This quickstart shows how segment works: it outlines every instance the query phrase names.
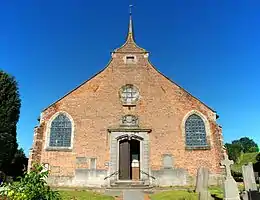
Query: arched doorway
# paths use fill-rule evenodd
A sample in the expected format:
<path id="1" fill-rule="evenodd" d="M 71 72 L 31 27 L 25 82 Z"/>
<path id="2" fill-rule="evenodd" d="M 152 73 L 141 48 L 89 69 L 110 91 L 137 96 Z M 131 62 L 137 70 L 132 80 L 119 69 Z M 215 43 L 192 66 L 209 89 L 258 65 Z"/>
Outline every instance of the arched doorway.
<path id="1" fill-rule="evenodd" d="M 128 138 L 119 141 L 119 179 L 122 180 L 132 180 L 133 177 L 132 170 L 133 172 L 131 164 L 133 160 L 138 160 L 140 164 L 140 141 L 135 139 L 131 139 L 129 140 Z M 140 165 L 139 168 L 140 170 Z"/>

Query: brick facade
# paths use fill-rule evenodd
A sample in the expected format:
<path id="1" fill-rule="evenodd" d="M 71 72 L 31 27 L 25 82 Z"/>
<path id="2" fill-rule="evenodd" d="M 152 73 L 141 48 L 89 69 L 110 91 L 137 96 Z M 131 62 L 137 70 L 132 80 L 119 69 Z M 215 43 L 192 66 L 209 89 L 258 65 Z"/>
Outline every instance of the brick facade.
<path id="1" fill-rule="evenodd" d="M 29 164 L 33 161 L 50 164 L 51 174 L 57 176 L 74 177 L 76 169 L 89 168 L 89 159 L 84 163 L 79 163 L 77 158 L 81 157 L 86 158 L 96 158 L 97 170 L 108 170 L 109 166 L 105 165 L 110 161 L 110 134 L 108 129 L 119 127 L 121 117 L 128 114 L 138 115 L 140 128 L 147 129 L 151 129 L 149 136 L 149 162 L 150 170 L 158 170 L 162 167 L 163 155 L 168 154 L 172 155 L 174 162 L 174 168 L 181 168 L 186 169 L 191 176 L 196 175 L 197 168 L 201 166 L 209 168 L 212 174 L 219 174 L 221 171 L 219 164 L 222 158 L 222 131 L 220 126 L 216 123 L 217 116 L 215 112 L 199 100 L 194 97 L 182 88 L 160 73 L 149 61 L 147 52 L 143 49 L 137 46 L 133 39 L 132 33 L 129 33 L 127 41 L 121 48 L 115 50 L 109 63 L 103 70 L 50 106 L 41 113 L 40 125 L 35 129 L 35 133 L 33 147 L 31 152 Z M 69 114 L 73 120 L 74 132 L 72 150 L 64 151 L 53 151 L 46 149 L 46 140 L 48 133 L 48 125 L 52 116 L 56 113 L 61 111 Z M 208 141 L 210 145 L 210 149 L 192 150 L 186 149 L 183 122 L 185 116 L 192 111 L 196 112 L 205 118 L 208 131 Z M 119 95 L 119 89 L 126 84 L 134 84 L 139 90 L 140 94 L 140 98 L 135 106 L 131 107 L 122 106 Z M 136 64 L 125 64 L 125 56 L 134 55 L 136 60 Z"/>

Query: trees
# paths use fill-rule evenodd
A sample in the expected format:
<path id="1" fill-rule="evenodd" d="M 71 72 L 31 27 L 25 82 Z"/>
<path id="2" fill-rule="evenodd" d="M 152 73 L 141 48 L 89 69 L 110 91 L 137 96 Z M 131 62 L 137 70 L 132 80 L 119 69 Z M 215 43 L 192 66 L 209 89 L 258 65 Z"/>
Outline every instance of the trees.
<path id="1" fill-rule="evenodd" d="M 226 143 L 225 146 L 227 150 L 227 153 L 229 157 L 229 159 L 234 160 L 232 161 L 237 162 L 239 157 L 240 157 L 241 153 L 243 148 L 242 148 L 241 144 L 235 144 L 231 143 L 233 144 Z"/>
<path id="2" fill-rule="evenodd" d="M 15 177 L 14 178 L 15 180 L 19 177 L 23 176 L 25 171 L 26 171 L 28 163 L 28 159 L 25 155 L 24 151 L 21 147 L 19 150 L 18 148 L 12 160 L 11 164 L 9 168 L 9 176 Z"/>
<path id="3" fill-rule="evenodd" d="M 247 137 L 243 137 L 238 140 L 236 140 L 232 141 L 232 144 L 236 144 L 241 145 L 242 149 L 243 152 L 246 153 L 259 152 L 259 150 L 258 145 L 252 140 L 254 139 L 250 139 Z"/>
<path id="4" fill-rule="evenodd" d="M 251 139 L 247 137 L 243 137 L 238 140 L 234 140 L 230 145 L 230 143 L 226 143 L 225 146 L 227 148 L 227 152 L 230 159 L 235 160 L 233 161 L 237 162 L 239 157 L 240 157 L 241 153 L 246 153 L 259 152 L 259 149 L 257 144 Z"/>
<path id="5" fill-rule="evenodd" d="M 20 110 L 21 102 L 19 94 L 18 89 L 17 83 L 14 77 L 8 74 L 1 70 L 0 71 L 0 170 L 6 172 L 8 167 L 10 164 L 17 149 L 16 132 L 16 125 L 19 119 Z"/>

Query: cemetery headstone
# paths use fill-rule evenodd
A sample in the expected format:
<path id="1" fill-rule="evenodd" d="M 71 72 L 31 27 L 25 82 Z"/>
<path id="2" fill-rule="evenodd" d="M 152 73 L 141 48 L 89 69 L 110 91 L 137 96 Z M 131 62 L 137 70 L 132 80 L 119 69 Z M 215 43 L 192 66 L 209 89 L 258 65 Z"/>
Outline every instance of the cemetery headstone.
<path id="1" fill-rule="evenodd" d="M 236 181 L 234 179 L 231 174 L 231 170 L 230 166 L 235 163 L 233 161 L 228 159 L 228 156 L 225 152 L 224 154 L 224 160 L 221 161 L 221 165 L 225 166 L 226 174 L 225 180 L 224 183 L 224 200 L 240 200 L 239 193 L 239 192 Z"/>
<path id="2" fill-rule="evenodd" d="M 198 194 L 199 192 L 199 200 L 209 200 L 214 199 L 211 196 L 210 192 L 208 190 L 208 184 L 209 174 L 209 170 L 206 168 L 199 168 L 197 173 L 197 177 L 196 188 L 195 190 Z"/>
<path id="3" fill-rule="evenodd" d="M 257 187 L 255 178 L 253 169 L 253 165 L 251 162 L 246 165 L 243 165 L 242 167 L 243 179 L 246 192 L 247 191 L 257 191 Z"/>
<path id="4" fill-rule="evenodd" d="M 195 192 L 199 193 L 199 192 L 203 190 L 203 174 L 202 176 L 203 172 L 202 173 L 203 169 L 203 168 L 200 167 L 197 171 L 196 183 L 196 187 Z"/>
<path id="5" fill-rule="evenodd" d="M 246 164 L 248 165 L 243 165 L 242 168 L 243 178 L 245 189 L 244 194 L 243 192 L 242 199 L 245 200 L 259 200 L 260 198 L 260 192 L 258 191 L 257 190 L 257 186 L 256 181 L 255 174 L 253 170 L 253 164 L 251 163 Z M 258 178 L 258 174 L 257 172 L 257 176 Z"/>

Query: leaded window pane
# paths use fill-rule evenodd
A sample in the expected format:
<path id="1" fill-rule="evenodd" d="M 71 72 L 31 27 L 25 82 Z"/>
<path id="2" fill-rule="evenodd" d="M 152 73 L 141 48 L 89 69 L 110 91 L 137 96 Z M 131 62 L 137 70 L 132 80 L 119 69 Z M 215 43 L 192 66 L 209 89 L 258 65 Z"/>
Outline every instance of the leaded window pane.
<path id="1" fill-rule="evenodd" d="M 204 122 L 201 117 L 195 114 L 192 115 L 187 118 L 185 125 L 186 143 L 187 146 L 195 147 L 202 146 L 207 146 L 207 143 L 205 126 Z"/>
<path id="2" fill-rule="evenodd" d="M 70 147 L 71 145 L 71 139 L 72 125 L 70 119 L 64 114 L 60 114 L 52 121 L 50 131 L 50 137 L 49 146 L 52 147 Z"/>
<path id="3" fill-rule="evenodd" d="M 138 100 L 139 94 L 138 89 L 132 85 L 127 85 L 123 87 L 121 91 L 121 98 L 123 102 L 129 104 L 133 104 Z"/>

